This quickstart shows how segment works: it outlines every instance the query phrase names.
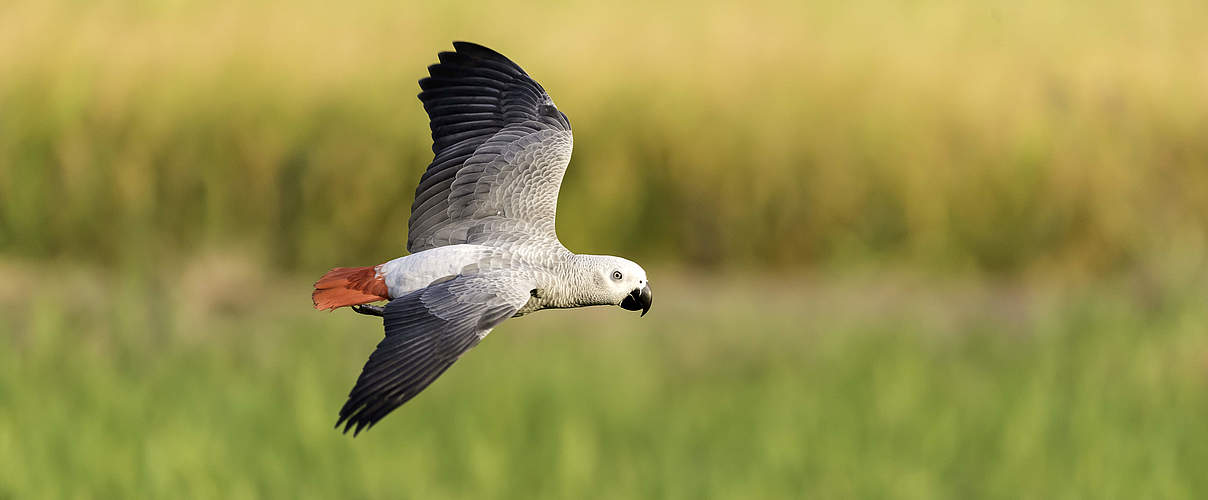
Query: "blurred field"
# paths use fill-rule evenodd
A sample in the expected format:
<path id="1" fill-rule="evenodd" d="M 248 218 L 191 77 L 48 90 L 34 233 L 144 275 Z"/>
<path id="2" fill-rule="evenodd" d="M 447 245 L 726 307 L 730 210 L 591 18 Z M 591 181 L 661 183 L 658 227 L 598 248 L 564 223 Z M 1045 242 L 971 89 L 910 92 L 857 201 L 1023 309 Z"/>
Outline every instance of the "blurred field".
<path id="1" fill-rule="evenodd" d="M 543 82 L 576 126 L 576 150 L 562 200 L 559 229 L 574 250 L 633 253 L 694 266 L 842 267 L 875 259 L 942 271 L 1053 274 L 1078 278 L 1165 261 L 1172 248 L 1190 248 L 1202 260 L 1208 223 L 1208 29 L 1208 4 L 1196 1 L 1116 2 L 745 2 L 733 5 L 678 1 L 609 3 L 513 1 L 450 5 L 362 0 L 354 3 L 217 1 L 4 2 L 0 13 L 0 248 L 28 256 L 51 254 L 110 263 L 140 263 L 184 250 L 235 244 L 259 248 L 282 268 L 312 271 L 335 261 L 375 263 L 400 253 L 413 184 L 431 156 L 416 81 L 453 38 L 480 41 L 511 55 Z"/>
<path id="2" fill-rule="evenodd" d="M 790 2 L 478 2 L 296 1 L 0 1 L 0 499 L 53 498 L 1206 498 L 1208 489 L 1208 140 L 1208 3 L 1177 0 L 1146 2 Z M 543 313 L 505 324 L 417 399 L 356 440 L 330 429 L 344 397 L 381 332 L 372 318 L 310 311 L 309 283 L 330 266 L 375 264 L 402 254 L 411 193 L 431 154 L 416 81 L 455 38 L 484 43 L 516 59 L 550 91 L 575 128 L 576 150 L 561 194 L 558 232 L 573 251 L 623 254 L 647 266 L 659 297 L 646 319 L 611 308 Z"/>
<path id="3" fill-rule="evenodd" d="M 645 319 L 614 308 L 545 312 L 504 324 L 421 396 L 355 440 L 332 429 L 338 407 L 380 334 L 375 321 L 346 311 L 329 314 L 305 311 L 307 283 L 263 281 L 248 293 L 278 292 L 271 301 L 231 301 L 208 286 L 231 278 L 220 276 L 163 290 L 110 277 L 81 271 L 53 274 L 73 291 L 45 289 L 0 304 L 0 498 L 794 498 L 1202 498 L 1208 487 L 1202 464 L 1208 463 L 1208 317 L 1200 299 L 1207 290 L 1150 290 L 1125 282 L 1109 290 L 992 287 L 898 277 L 891 286 L 878 277 L 781 281 L 663 278 L 657 306 Z M 9 265 L 7 276 L 32 278 Z"/>

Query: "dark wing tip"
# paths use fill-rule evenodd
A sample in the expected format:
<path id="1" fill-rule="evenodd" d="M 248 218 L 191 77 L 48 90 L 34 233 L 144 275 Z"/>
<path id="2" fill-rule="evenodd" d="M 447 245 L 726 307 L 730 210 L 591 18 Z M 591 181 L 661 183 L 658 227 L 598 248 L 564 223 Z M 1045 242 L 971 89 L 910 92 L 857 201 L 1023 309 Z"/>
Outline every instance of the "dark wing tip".
<path id="1" fill-rule="evenodd" d="M 452 44 L 456 52 L 478 57 L 491 58 L 499 58 L 507 60 L 506 57 L 494 50 L 480 44 L 464 41 L 453 41 Z"/>
<path id="2" fill-rule="evenodd" d="M 364 430 L 371 428 L 389 412 L 401 405 L 390 405 L 388 410 L 384 412 L 369 412 L 369 405 L 364 405 L 350 409 L 347 405 L 340 412 L 339 418 L 334 427 L 338 429 L 343 425 L 342 433 L 347 434 L 349 430 L 353 430 L 353 437 L 355 437 Z"/>
<path id="3" fill-rule="evenodd" d="M 350 408 L 347 403 L 339 413 L 339 418 L 334 427 L 338 429 L 343 425 L 342 433 L 347 434 L 355 425 L 356 429 L 352 436 L 357 436 L 363 427 L 370 426 L 376 422 L 370 422 L 363 419 L 360 410 L 364 407 Z"/>
<path id="4" fill-rule="evenodd" d="M 476 43 L 461 41 L 454 41 L 453 45 L 457 55 L 474 59 L 490 61 L 502 64 L 517 71 L 521 74 L 527 76 L 527 73 L 516 63 L 497 51 Z"/>

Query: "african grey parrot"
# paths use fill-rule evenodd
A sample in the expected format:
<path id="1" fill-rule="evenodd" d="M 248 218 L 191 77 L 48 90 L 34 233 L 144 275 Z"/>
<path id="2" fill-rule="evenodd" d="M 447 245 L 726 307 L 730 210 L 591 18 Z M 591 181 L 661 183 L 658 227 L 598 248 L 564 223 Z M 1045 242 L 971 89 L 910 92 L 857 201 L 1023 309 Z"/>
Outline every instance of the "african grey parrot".
<path id="1" fill-rule="evenodd" d="M 622 257 L 573 254 L 560 243 L 554 230 L 558 190 L 571 155 L 573 141 L 570 124 L 541 86 L 510 60 L 489 48 L 466 42 L 454 42 L 455 51 L 439 53 L 439 63 L 428 67 L 430 76 L 421 80 L 419 98 L 429 116 L 435 157 L 420 180 L 411 209 L 407 249 L 411 254 L 374 267 L 334 268 L 317 281 L 311 299 L 319 310 L 350 306 L 359 313 L 383 317 L 385 337 L 373 352 L 339 414 L 337 425 L 360 432 L 421 392 L 459 358 L 505 319 L 544 309 L 607 305 L 648 312 L 653 298 L 644 268 Z M 388 299 L 384 307 L 367 304 Z"/>

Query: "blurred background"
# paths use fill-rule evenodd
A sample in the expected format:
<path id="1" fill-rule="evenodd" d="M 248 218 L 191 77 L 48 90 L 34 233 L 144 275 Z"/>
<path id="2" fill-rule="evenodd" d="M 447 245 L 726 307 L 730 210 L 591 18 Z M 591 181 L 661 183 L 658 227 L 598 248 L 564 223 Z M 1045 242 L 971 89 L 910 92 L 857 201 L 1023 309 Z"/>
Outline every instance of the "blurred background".
<path id="1" fill-rule="evenodd" d="M 0 2 L 0 498 L 1204 498 L 1208 487 L 1208 139 L 1208 5 L 1202 2 L 934 1 L 546 2 L 232 1 L 50 1 Z M 310 283 L 332 266 L 372 265 L 403 254 L 411 194 L 432 153 L 416 82 L 452 40 L 474 40 L 507 54 L 544 85 L 573 123 L 577 146 L 561 192 L 558 232 L 572 251 L 625 255 L 645 265 L 656 285 L 658 304 L 646 319 L 611 308 L 542 313 L 504 324 L 422 395 L 355 440 L 332 429 L 338 409 L 382 331 L 378 322 L 349 312 L 319 313 L 310 308 Z"/>

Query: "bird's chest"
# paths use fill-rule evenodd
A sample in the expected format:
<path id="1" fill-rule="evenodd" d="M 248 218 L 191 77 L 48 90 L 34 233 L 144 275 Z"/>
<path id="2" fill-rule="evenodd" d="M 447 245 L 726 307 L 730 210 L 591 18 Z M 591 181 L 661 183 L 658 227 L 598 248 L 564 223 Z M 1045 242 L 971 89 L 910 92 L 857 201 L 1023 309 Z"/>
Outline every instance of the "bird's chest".
<path id="1" fill-rule="evenodd" d="M 530 298 L 517 312 L 514 316 L 520 316 L 543 309 L 548 309 L 574 307 L 566 300 L 568 296 L 563 285 L 555 277 L 538 276 L 533 287 L 529 292 Z"/>

